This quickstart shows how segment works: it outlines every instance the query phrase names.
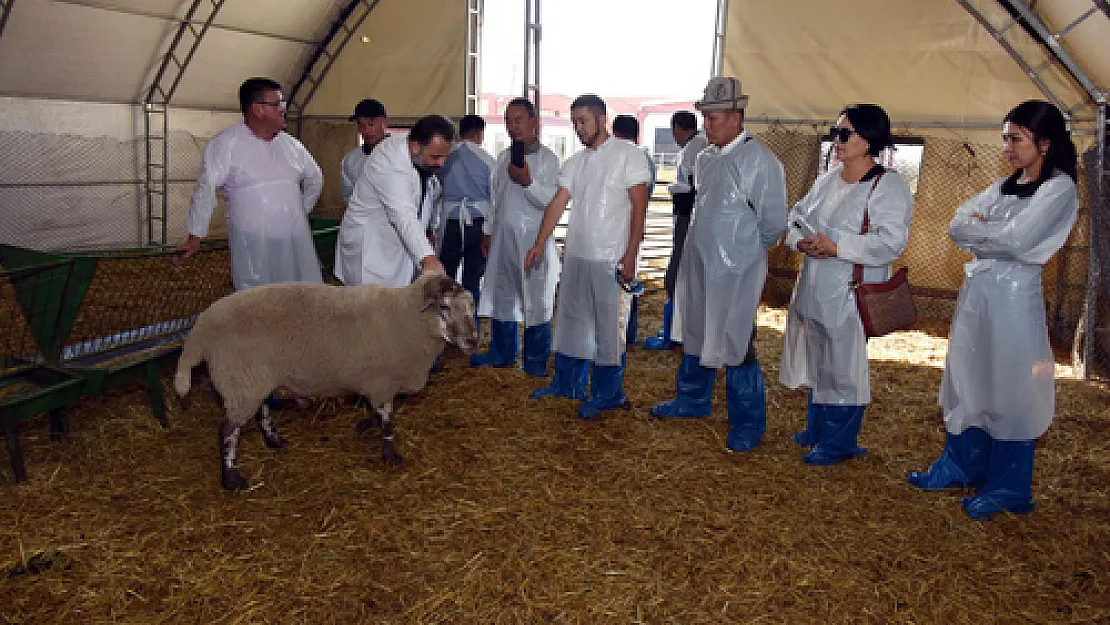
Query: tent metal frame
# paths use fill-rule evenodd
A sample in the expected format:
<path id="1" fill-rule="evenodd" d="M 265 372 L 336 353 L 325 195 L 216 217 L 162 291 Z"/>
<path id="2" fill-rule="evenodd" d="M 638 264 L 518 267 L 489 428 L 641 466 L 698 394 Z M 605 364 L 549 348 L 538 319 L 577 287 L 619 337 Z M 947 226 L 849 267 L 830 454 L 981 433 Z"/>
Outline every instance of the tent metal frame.
<path id="1" fill-rule="evenodd" d="M 167 244 L 168 172 L 168 108 L 183 77 L 200 44 L 226 0 L 194 0 L 189 7 L 163 57 L 156 74 L 142 102 L 145 148 L 144 175 L 145 204 L 147 213 L 147 245 Z"/>

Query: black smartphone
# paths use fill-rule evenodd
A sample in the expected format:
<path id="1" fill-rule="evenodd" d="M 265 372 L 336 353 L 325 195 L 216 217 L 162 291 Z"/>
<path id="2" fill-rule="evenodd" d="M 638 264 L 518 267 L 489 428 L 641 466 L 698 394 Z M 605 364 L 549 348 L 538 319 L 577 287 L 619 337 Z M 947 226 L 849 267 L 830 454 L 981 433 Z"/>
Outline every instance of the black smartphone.
<path id="1" fill-rule="evenodd" d="M 511 146 L 510 163 L 517 167 L 524 167 L 525 163 L 525 146 L 523 141 L 519 140 L 513 140 Z"/>

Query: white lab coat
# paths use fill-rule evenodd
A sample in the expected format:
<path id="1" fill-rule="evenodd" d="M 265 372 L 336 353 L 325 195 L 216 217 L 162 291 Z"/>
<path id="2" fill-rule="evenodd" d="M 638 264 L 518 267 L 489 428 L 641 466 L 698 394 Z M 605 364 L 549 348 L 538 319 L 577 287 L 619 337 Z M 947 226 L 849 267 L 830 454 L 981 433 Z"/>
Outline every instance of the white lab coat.
<path id="1" fill-rule="evenodd" d="M 971 427 L 982 428 L 997 440 L 1032 440 L 1046 432 L 1054 415 L 1054 360 L 1049 344 L 1041 279 L 1042 266 L 1064 245 L 1076 220 L 1078 201 L 1076 185 L 1068 175 L 1058 172 L 1028 198 L 1001 194 L 1001 180 L 958 209 L 949 227 L 949 236 L 958 247 L 976 256 L 967 265 L 949 337 L 949 349 L 939 397 L 948 431 L 956 435 Z M 986 223 L 970 216 L 972 212 L 985 216 Z"/>
<path id="2" fill-rule="evenodd" d="M 825 206 L 826 196 L 834 193 L 843 166 L 838 166 L 819 178 L 803 199 L 793 208 L 788 217 L 787 247 L 796 250 L 798 241 L 805 236 L 793 224 L 799 218 L 837 242 L 838 257 L 820 259 L 804 257 L 788 313 L 779 381 L 791 388 L 807 386 L 812 390 L 814 403 L 838 405 L 866 405 L 871 400 L 865 333 L 859 316 L 854 292 L 850 286 L 854 264 L 864 264 L 863 279 L 865 283 L 886 281 L 891 276 L 891 264 L 902 252 L 907 244 L 913 208 L 913 198 L 908 186 L 896 171 L 887 171 L 872 191 L 874 179 L 865 179 L 849 187 L 835 206 Z M 865 203 L 869 217 L 869 232 L 860 235 Z"/>
<path id="3" fill-rule="evenodd" d="M 713 368 L 741 365 L 746 356 L 767 271 L 766 250 L 778 243 L 786 227 L 787 199 L 782 163 L 763 145 L 744 132 L 723 149 L 712 148 L 705 151 L 697 161 L 695 214 L 688 232 L 676 285 L 676 295 L 683 313 L 681 336 L 685 353 L 700 357 L 701 366 Z"/>
<path id="4" fill-rule="evenodd" d="M 686 193 L 690 192 L 693 188 L 689 183 L 690 177 L 694 175 L 697 158 L 701 151 L 708 147 L 708 142 L 704 135 L 695 133 L 681 149 L 679 153 L 675 181 L 668 186 L 668 190 L 671 194 Z"/>
<path id="5" fill-rule="evenodd" d="M 377 145 L 365 164 L 340 225 L 336 251 L 336 275 L 345 285 L 375 284 L 389 286 L 406 286 L 414 279 L 419 260 L 435 253 L 425 233 L 440 192 L 438 182 L 433 175 L 428 180 L 429 189 L 421 206 L 421 179 L 413 164 L 406 136 L 390 136 Z"/>
<path id="6" fill-rule="evenodd" d="M 559 289 L 553 345 L 555 350 L 568 356 L 593 360 L 598 365 L 609 366 L 620 365 L 624 351 L 624 339 L 631 298 L 620 288 L 615 275 L 616 265 L 628 249 L 632 207 L 628 192 L 634 186 L 648 183 L 651 176 L 643 151 L 633 143 L 614 137 L 610 137 L 595 150 L 587 148 L 571 156 L 564 164 L 558 185 L 568 190 L 572 201 L 568 226 L 561 283 Z"/>
<path id="7" fill-rule="evenodd" d="M 559 278 L 560 264 L 553 238 L 548 239 L 543 260 L 536 266 L 526 272 L 523 267 L 524 256 L 536 239 L 546 205 L 553 199 L 558 187 L 559 166 L 558 157 L 542 144 L 535 153 L 524 155 L 533 182 L 526 188 L 512 181 L 506 172 L 512 150 L 504 150 L 493 167 L 493 201 L 483 226 L 484 233 L 492 237 L 478 311 L 480 315 L 503 321 L 524 322 L 526 326 L 535 326 L 552 320 L 555 288 Z"/>
<path id="8" fill-rule="evenodd" d="M 216 192 L 220 190 L 225 200 L 233 284 L 238 291 L 254 286 L 283 282 L 322 282 L 320 268 L 306 216 L 315 205 L 324 184 L 321 170 L 307 150 L 298 140 L 281 131 L 270 141 L 261 139 L 243 122 L 219 132 L 205 147 L 187 218 L 188 233 L 200 237 L 207 235 L 210 220 L 217 203 Z"/>
<path id="9" fill-rule="evenodd" d="M 348 203 L 352 194 L 353 194 L 355 185 L 369 155 L 365 153 L 364 147 L 360 145 L 354 148 L 347 153 L 342 160 L 341 165 L 341 170 L 340 191 L 344 204 Z"/>

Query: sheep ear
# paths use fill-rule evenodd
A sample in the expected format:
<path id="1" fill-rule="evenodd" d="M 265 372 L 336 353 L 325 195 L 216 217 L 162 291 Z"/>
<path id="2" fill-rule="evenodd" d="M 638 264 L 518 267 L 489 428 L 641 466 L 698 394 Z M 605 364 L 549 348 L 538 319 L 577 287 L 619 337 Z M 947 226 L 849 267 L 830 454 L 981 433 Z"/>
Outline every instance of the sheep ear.
<path id="1" fill-rule="evenodd" d="M 426 312 L 436 306 L 440 298 L 450 290 L 453 280 L 446 276 L 432 276 L 424 285 L 423 293 L 424 295 L 424 304 L 422 308 L 422 312 Z"/>

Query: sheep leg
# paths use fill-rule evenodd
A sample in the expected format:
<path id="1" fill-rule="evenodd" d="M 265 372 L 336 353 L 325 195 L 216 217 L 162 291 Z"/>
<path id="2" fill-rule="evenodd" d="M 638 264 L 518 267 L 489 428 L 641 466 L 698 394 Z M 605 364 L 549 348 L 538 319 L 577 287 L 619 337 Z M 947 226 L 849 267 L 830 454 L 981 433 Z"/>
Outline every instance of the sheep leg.
<path id="1" fill-rule="evenodd" d="M 221 456 L 221 481 L 224 488 L 231 491 L 245 490 L 248 486 L 247 482 L 242 476 L 237 466 L 237 445 L 240 432 L 240 428 L 234 425 L 230 419 L 224 418 L 221 422 L 219 428 L 219 440 Z"/>
<path id="2" fill-rule="evenodd" d="M 272 449 L 278 449 L 282 448 L 286 445 L 286 441 L 276 429 L 268 406 L 264 401 L 257 415 L 257 420 L 264 437 L 265 445 Z"/>
<path id="3" fill-rule="evenodd" d="M 403 461 L 402 457 L 396 450 L 394 442 L 392 418 L 393 410 L 393 403 L 391 400 L 375 410 L 381 419 L 382 441 L 382 462 L 390 466 L 400 466 Z"/>

